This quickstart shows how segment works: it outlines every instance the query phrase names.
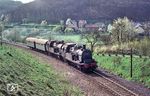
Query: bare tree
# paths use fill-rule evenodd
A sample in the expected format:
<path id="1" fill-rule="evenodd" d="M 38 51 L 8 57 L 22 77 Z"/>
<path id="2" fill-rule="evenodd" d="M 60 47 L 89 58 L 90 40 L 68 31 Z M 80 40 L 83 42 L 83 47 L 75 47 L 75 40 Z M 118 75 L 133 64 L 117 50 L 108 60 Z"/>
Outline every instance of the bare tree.
<path id="1" fill-rule="evenodd" d="M 102 32 L 98 31 L 87 31 L 86 34 L 84 34 L 82 35 L 85 40 L 86 38 L 86 41 L 89 45 L 90 43 L 90 48 L 93 53 L 94 49 L 94 48 L 99 41 L 100 41 L 100 35 L 101 37 L 100 33 Z"/>

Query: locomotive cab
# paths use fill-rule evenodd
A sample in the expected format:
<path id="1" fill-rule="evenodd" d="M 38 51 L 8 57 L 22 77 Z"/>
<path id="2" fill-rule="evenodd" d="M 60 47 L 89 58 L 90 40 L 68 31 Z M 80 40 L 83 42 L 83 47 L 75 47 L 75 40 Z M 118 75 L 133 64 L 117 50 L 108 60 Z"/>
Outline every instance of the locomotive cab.
<path id="1" fill-rule="evenodd" d="M 82 54 L 82 62 L 86 63 L 84 64 L 88 64 L 92 63 L 92 59 L 93 61 L 92 56 L 92 52 L 89 50 L 84 50 Z"/>
<path id="2" fill-rule="evenodd" d="M 95 61 L 92 57 L 92 52 L 90 50 L 86 49 L 80 49 L 78 50 L 77 50 L 79 62 L 82 64 L 81 69 L 85 71 L 91 71 L 96 69 L 97 67 L 97 65 Z"/>
<path id="3" fill-rule="evenodd" d="M 92 63 L 92 59 L 93 61 L 92 56 L 92 52 L 90 50 L 86 49 L 80 49 L 76 52 L 78 53 L 80 63 L 83 63 L 88 64 Z"/>

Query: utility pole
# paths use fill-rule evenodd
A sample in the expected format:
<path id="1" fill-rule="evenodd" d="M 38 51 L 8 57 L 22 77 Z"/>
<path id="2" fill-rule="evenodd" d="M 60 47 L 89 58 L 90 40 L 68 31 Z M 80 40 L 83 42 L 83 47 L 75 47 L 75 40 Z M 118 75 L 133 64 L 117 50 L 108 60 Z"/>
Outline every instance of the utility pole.
<path id="1" fill-rule="evenodd" d="M 131 51 L 130 55 L 131 61 L 129 62 L 131 62 L 130 75 L 132 78 L 133 74 L 133 49 L 131 47 Z"/>

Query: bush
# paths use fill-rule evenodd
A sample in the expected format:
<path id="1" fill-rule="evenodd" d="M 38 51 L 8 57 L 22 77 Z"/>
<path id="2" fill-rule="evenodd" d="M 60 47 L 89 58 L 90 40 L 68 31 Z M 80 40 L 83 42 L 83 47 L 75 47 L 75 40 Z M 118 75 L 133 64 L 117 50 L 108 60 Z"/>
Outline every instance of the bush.
<path id="1" fill-rule="evenodd" d="M 65 31 L 65 33 L 73 33 L 74 31 L 74 29 L 70 28 L 66 28 Z"/>
<path id="2" fill-rule="evenodd" d="M 146 38 L 140 41 L 136 41 L 133 43 L 133 47 L 137 50 L 138 50 L 138 52 L 142 55 L 146 55 L 147 57 L 150 53 L 150 40 Z"/>
<path id="3" fill-rule="evenodd" d="M 61 25 L 57 25 L 59 26 L 54 27 L 52 31 L 56 32 L 60 32 L 62 28 L 62 26 Z"/>

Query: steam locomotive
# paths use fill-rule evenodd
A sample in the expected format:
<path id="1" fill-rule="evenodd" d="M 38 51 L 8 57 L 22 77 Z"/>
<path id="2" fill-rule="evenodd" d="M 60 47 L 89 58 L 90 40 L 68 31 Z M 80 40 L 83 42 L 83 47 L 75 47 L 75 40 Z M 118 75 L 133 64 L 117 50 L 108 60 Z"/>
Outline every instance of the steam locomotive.
<path id="1" fill-rule="evenodd" d="M 59 59 L 72 64 L 74 66 L 78 68 L 79 70 L 84 71 L 92 71 L 96 69 L 97 67 L 96 61 L 92 58 L 92 52 L 88 49 L 87 49 L 85 45 L 79 45 L 75 43 L 66 43 L 63 41 L 52 40 L 40 39 L 35 38 L 31 37 L 28 37 L 26 40 L 27 45 L 29 48 L 34 49 L 45 52 L 46 53 L 49 55 L 53 56 L 57 56 Z"/>

